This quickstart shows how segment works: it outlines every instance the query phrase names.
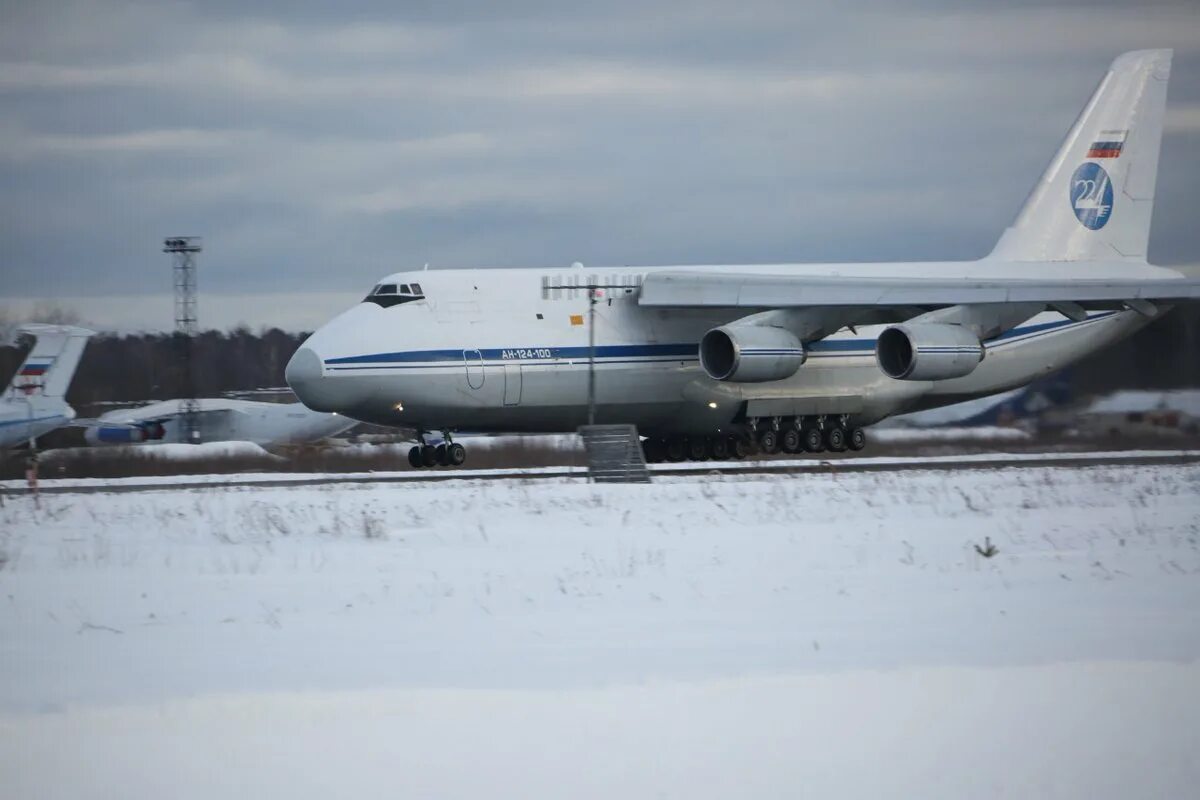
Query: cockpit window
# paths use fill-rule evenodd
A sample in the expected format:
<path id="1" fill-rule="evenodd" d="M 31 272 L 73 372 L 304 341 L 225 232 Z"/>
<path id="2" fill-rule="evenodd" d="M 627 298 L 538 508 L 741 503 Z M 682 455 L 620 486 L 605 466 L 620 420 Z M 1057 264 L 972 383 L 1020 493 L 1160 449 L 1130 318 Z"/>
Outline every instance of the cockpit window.
<path id="1" fill-rule="evenodd" d="M 386 283 L 376 285 L 363 301 L 376 304 L 384 308 L 405 303 L 424 299 L 423 293 L 419 284 L 398 284 Z"/>

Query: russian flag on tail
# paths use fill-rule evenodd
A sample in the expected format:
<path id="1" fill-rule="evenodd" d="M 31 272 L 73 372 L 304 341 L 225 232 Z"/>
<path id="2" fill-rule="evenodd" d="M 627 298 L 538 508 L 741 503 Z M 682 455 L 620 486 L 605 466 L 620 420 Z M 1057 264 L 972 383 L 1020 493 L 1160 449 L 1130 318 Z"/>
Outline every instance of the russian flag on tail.
<path id="1" fill-rule="evenodd" d="M 1128 130 L 1108 130 L 1101 131 L 1098 139 L 1094 141 L 1089 149 L 1086 157 L 1091 159 L 1110 158 L 1118 158 L 1122 152 Z"/>
<path id="2" fill-rule="evenodd" d="M 21 367 L 18 375 L 24 377 L 38 377 L 44 375 L 49 369 L 53 362 L 45 362 L 43 363 L 27 363 Z"/>

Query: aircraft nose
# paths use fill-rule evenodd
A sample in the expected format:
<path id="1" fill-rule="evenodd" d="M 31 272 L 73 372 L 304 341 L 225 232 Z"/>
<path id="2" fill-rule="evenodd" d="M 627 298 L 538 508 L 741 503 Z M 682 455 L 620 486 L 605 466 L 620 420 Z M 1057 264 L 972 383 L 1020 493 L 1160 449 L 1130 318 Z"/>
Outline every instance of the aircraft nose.
<path id="1" fill-rule="evenodd" d="M 297 384 L 310 382 L 323 376 L 323 368 L 321 360 L 311 348 L 301 347 L 294 354 L 285 367 L 285 379 L 294 389 Z"/>
<path id="2" fill-rule="evenodd" d="M 325 377 L 322 360 L 314 350 L 309 347 L 300 347 L 291 358 L 285 368 L 285 380 L 302 403 L 309 408 L 318 411 L 333 411 L 338 409 L 332 404 L 333 398 L 329 396 L 328 381 Z"/>

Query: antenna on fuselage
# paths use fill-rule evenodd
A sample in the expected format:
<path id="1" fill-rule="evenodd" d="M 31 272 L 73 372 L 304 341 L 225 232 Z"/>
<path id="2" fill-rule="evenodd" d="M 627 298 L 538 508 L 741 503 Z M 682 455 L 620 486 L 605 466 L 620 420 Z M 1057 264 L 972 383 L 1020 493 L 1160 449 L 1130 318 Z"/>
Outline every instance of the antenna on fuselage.
<path id="1" fill-rule="evenodd" d="M 589 344 L 588 383 L 588 426 L 595 425 L 596 405 L 596 387 L 595 364 L 596 347 L 595 340 L 595 325 L 596 287 L 593 280 L 588 286 L 588 322 Z M 576 262 L 581 269 L 583 264 Z"/>

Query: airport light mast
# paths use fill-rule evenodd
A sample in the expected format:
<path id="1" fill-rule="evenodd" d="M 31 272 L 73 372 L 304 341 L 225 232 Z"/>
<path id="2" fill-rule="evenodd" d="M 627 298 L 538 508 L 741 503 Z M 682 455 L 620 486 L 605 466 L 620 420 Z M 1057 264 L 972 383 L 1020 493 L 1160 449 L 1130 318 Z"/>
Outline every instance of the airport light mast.
<path id="1" fill-rule="evenodd" d="M 196 269 L 196 255 L 202 251 L 201 237 L 189 236 L 165 238 L 163 251 L 172 255 L 174 282 L 175 332 L 183 374 L 183 395 L 179 401 L 179 412 L 181 440 L 187 443 L 200 443 L 199 410 L 193 364 L 193 343 L 197 330 Z"/>

